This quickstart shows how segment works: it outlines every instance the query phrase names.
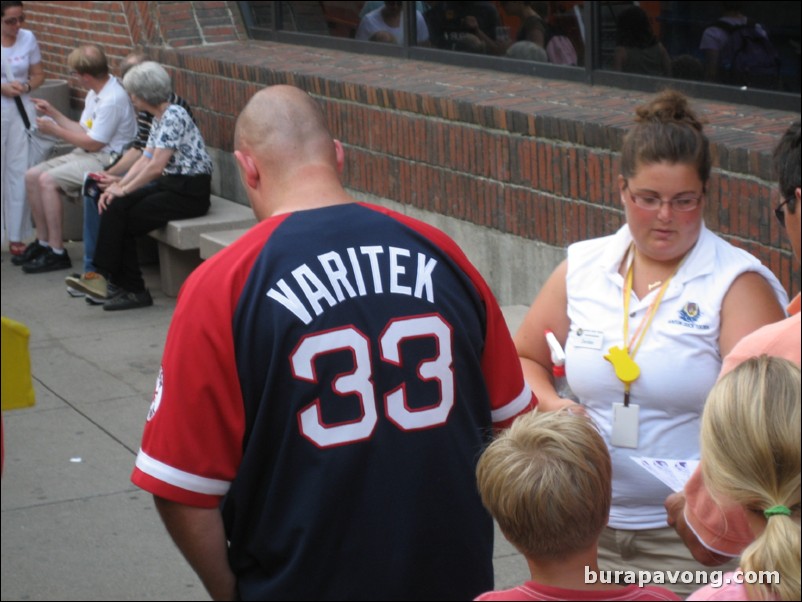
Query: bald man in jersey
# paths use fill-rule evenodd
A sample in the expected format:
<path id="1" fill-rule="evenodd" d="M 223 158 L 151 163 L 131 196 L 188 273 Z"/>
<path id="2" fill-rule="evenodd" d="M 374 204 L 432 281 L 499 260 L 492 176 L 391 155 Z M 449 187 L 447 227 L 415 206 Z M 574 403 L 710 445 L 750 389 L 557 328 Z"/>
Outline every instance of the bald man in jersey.
<path id="1" fill-rule="evenodd" d="M 482 507 L 473 476 L 477 457 L 491 435 L 537 403 L 525 384 L 504 319 L 486 283 L 453 241 L 437 229 L 386 209 L 354 201 L 340 183 L 344 147 L 330 135 L 318 103 L 297 87 L 275 86 L 258 92 L 243 110 L 236 127 L 235 154 L 250 202 L 260 223 L 196 270 L 182 289 L 167 340 L 161 369 L 132 480 L 153 494 L 168 531 L 215 599 L 470 599 L 493 587 L 492 521 Z"/>

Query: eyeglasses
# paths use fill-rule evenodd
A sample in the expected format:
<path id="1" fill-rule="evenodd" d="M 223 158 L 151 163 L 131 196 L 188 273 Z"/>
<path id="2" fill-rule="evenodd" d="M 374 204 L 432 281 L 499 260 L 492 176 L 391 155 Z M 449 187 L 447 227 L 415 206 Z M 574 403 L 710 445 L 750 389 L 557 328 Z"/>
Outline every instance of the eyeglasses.
<path id="1" fill-rule="evenodd" d="M 25 15 L 21 15 L 18 17 L 13 17 L 7 18 L 2 20 L 3 24 L 10 26 L 14 26 L 18 24 L 21 24 L 25 22 Z"/>
<path id="2" fill-rule="evenodd" d="M 785 212 L 783 207 L 788 204 L 789 206 L 789 210 L 792 212 L 794 208 L 792 204 L 795 200 L 794 196 L 786 199 L 775 208 L 774 212 L 777 219 L 782 226 L 785 227 Z"/>
<path id="3" fill-rule="evenodd" d="M 630 189 L 626 188 L 633 203 L 639 208 L 650 211 L 658 211 L 664 203 L 669 203 L 673 211 L 682 212 L 689 212 L 695 210 L 699 205 L 705 193 L 694 195 L 684 195 L 669 200 L 665 200 L 659 197 L 641 195 L 633 193 Z"/>

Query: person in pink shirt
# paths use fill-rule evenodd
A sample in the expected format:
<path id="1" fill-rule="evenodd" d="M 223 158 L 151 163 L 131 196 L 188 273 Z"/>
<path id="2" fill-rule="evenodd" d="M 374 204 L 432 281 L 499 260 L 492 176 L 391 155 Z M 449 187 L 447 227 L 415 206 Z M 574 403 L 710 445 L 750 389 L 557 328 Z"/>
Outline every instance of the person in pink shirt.
<path id="1" fill-rule="evenodd" d="M 701 468 L 705 483 L 714 497 L 743 508 L 754 541 L 742 552 L 739 571 L 724 574 L 721 587 L 706 586 L 691 595 L 687 600 L 800 600 L 802 593 L 800 574 L 800 495 L 801 439 L 799 425 L 802 418 L 802 391 L 799 366 L 785 359 L 763 355 L 746 360 L 720 379 L 707 398 L 701 429 Z"/>
<path id="2" fill-rule="evenodd" d="M 608 520 L 612 494 L 610 457 L 606 444 L 589 418 L 563 410 L 556 412 L 533 412 L 520 417 L 485 450 L 477 465 L 477 482 L 483 503 L 496 520 L 503 534 L 525 557 L 531 573 L 531 580 L 515 588 L 481 594 L 476 600 L 680 600 L 678 596 L 666 589 L 652 586 L 616 585 L 611 571 L 599 571 L 597 555 L 598 540 Z"/>
<path id="3" fill-rule="evenodd" d="M 701 472 L 697 470 L 686 485 L 684 492 L 670 495 L 665 502 L 669 524 L 675 528 L 697 560 L 709 566 L 721 564 L 740 554 L 754 540 L 745 515 L 741 507 L 723 505 L 712 499 L 703 482 Z M 775 149 L 773 156 L 774 168 L 779 180 L 779 187 L 782 199 L 775 211 L 777 218 L 785 228 L 798 266 L 802 251 L 802 214 L 800 194 L 800 121 L 796 121 L 787 130 Z M 726 374 L 747 359 L 764 353 L 789 360 L 799 366 L 802 361 L 802 318 L 799 293 L 786 308 L 791 317 L 759 329 L 741 340 L 724 359 L 720 375 Z"/>

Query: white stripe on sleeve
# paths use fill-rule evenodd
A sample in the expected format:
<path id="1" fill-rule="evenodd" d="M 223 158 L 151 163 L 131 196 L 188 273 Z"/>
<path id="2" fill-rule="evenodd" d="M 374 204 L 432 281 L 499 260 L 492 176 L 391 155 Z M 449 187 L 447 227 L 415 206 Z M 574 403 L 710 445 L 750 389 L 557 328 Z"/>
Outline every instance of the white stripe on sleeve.
<path id="1" fill-rule="evenodd" d="M 517 415 L 527 408 L 532 398 L 532 394 L 528 385 L 524 384 L 524 388 L 518 396 L 510 402 L 503 406 L 491 412 L 491 416 L 493 424 L 503 422 Z"/>
<path id="2" fill-rule="evenodd" d="M 231 482 L 206 478 L 174 468 L 147 455 L 144 451 L 140 449 L 136 461 L 136 467 L 144 473 L 158 480 L 183 489 L 203 494 L 221 496 L 226 494 L 230 488 Z"/>

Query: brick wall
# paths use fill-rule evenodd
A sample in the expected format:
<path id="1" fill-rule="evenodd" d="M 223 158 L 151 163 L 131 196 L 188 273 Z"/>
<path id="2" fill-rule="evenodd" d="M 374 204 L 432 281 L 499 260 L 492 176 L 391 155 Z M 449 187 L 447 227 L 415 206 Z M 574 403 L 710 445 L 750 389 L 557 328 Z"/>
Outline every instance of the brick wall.
<path id="1" fill-rule="evenodd" d="M 26 3 L 27 26 L 33 30 L 40 42 L 47 78 L 68 79 L 69 74 L 66 65 L 66 57 L 79 43 L 94 42 L 103 47 L 113 67 L 137 45 L 145 47 L 167 45 L 174 48 L 203 44 L 212 44 L 231 41 L 242 37 L 244 31 L 238 11 L 234 3 L 218 1 L 200 1 L 196 2 L 164 1 L 159 2 L 131 1 L 110 2 L 106 1 L 39 1 Z M 84 95 L 83 91 L 73 90 L 73 105 L 78 106 Z"/>
<path id="2" fill-rule="evenodd" d="M 321 100 L 334 133 L 347 146 L 346 184 L 353 189 L 519 237 L 561 248 L 572 242 L 613 232 L 624 221 L 614 183 L 619 170 L 617 148 L 636 107 L 648 97 L 642 93 L 554 80 L 291 45 L 244 40 L 235 2 L 36 2 L 26 6 L 48 62 L 66 54 L 80 40 L 96 39 L 111 48 L 112 57 L 123 56 L 134 42 L 148 46 L 156 58 L 172 69 L 176 90 L 192 104 L 209 146 L 230 152 L 236 115 L 251 95 L 266 84 L 287 83 L 301 86 Z M 758 256 L 792 291 L 800 289 L 789 250 L 771 210 L 770 150 L 796 114 L 713 102 L 697 102 L 696 107 L 705 115 L 716 161 L 704 216 L 709 227 Z M 99 38 L 92 31 L 103 23 L 104 33 Z M 56 14 L 58 26 L 48 24 Z"/>

